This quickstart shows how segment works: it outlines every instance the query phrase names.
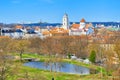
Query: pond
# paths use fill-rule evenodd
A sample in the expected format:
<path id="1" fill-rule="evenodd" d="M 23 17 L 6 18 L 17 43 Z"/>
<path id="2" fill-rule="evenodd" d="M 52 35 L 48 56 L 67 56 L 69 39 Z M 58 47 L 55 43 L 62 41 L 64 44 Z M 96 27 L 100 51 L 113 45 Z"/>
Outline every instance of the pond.
<path id="1" fill-rule="evenodd" d="M 29 66 L 29 67 L 41 69 L 46 70 L 50 70 L 59 72 L 63 72 L 71 74 L 82 74 L 83 75 L 90 74 L 90 69 L 80 66 L 68 63 L 51 63 L 39 62 L 35 61 L 37 62 L 30 62 L 24 63 L 24 66 Z"/>

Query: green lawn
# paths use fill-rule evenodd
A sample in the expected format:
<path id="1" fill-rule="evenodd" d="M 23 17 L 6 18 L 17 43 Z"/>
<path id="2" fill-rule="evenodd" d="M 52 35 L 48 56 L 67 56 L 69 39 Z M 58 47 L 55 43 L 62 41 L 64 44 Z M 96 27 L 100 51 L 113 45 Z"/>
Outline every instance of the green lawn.
<path id="1" fill-rule="evenodd" d="M 15 62 L 15 65 L 17 65 L 17 68 L 13 70 L 15 70 L 15 72 L 13 74 L 15 75 L 11 75 L 8 80 L 52 80 L 52 77 L 56 78 L 53 80 L 108 80 L 106 79 L 101 78 L 101 74 L 100 73 L 98 74 L 82 75 L 73 74 L 69 74 L 58 72 L 49 72 L 51 71 L 37 69 L 24 66 L 18 61 L 19 62 Z M 73 60 L 67 59 L 63 59 L 60 61 L 64 62 L 68 62 L 69 63 L 78 65 L 93 69 L 98 69 L 99 71 L 100 67 L 94 65 L 86 64 Z M 23 54 L 23 58 L 36 58 L 41 60 L 39 61 L 45 61 L 47 58 L 49 61 L 49 57 L 47 56 L 43 56 L 35 54 Z"/>
<path id="2" fill-rule="evenodd" d="M 99 74 L 95 75 L 97 74 L 89 75 L 84 75 L 70 74 L 63 73 L 57 72 L 51 72 L 43 70 L 31 68 L 29 67 L 21 66 L 16 75 L 10 77 L 9 80 L 51 80 L 53 76 L 55 79 L 56 80 L 105 80 L 100 78 L 102 77 L 99 76 Z"/>

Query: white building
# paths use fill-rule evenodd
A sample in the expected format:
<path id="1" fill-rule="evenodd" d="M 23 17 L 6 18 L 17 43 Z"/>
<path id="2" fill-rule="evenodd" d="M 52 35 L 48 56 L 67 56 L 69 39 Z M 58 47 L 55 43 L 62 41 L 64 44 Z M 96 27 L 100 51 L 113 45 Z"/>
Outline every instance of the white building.
<path id="1" fill-rule="evenodd" d="M 69 29 L 69 19 L 67 14 L 65 13 L 63 17 L 63 23 L 62 27 L 65 29 Z"/>
<path id="2" fill-rule="evenodd" d="M 71 28 L 69 32 L 69 35 L 78 35 L 76 36 L 81 35 L 86 35 L 86 31 L 87 27 L 86 29 L 86 24 L 84 19 L 82 19 L 79 24 L 74 24 L 76 23 L 72 24 Z"/>
<path id="3" fill-rule="evenodd" d="M 73 35 L 77 36 L 82 35 L 88 35 L 93 33 L 94 31 L 91 23 L 87 24 L 86 23 L 85 19 L 81 19 L 79 24 L 74 23 L 71 25 L 71 29 L 69 31 L 69 35 Z"/>
<path id="4" fill-rule="evenodd" d="M 83 18 L 80 22 L 79 30 L 80 29 L 84 30 L 82 29 L 84 29 L 86 25 L 86 22 Z"/>

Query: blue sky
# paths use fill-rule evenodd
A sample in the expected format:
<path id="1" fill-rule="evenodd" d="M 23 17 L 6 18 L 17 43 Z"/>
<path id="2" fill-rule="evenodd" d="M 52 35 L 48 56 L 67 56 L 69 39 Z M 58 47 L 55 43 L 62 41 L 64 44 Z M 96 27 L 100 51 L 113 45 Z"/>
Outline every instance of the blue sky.
<path id="1" fill-rule="evenodd" d="M 97 21 L 95 22 L 102 21 L 100 22 L 105 21 L 103 22 L 110 21 L 120 21 L 120 0 L 0 0 L 0 22 L 7 23 L 25 22 L 38 22 L 40 21 L 54 23 L 60 23 L 62 22 L 62 18 L 65 12 L 66 13 L 67 13 L 69 17 L 69 20 L 73 22 L 79 22 L 81 18 L 85 18 L 86 21 L 92 22 Z"/>

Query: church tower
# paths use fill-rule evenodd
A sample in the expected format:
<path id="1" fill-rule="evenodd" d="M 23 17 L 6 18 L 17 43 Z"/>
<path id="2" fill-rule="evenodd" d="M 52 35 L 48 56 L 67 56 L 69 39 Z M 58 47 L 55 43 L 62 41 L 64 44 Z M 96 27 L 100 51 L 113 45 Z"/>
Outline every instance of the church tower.
<path id="1" fill-rule="evenodd" d="M 81 18 L 80 25 L 80 29 L 86 28 L 85 27 L 86 24 L 84 23 L 86 22 L 84 18 L 82 20 Z"/>
<path id="2" fill-rule="evenodd" d="M 63 28 L 65 29 L 69 29 L 69 22 L 68 15 L 65 13 L 63 17 Z"/>

